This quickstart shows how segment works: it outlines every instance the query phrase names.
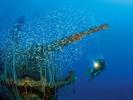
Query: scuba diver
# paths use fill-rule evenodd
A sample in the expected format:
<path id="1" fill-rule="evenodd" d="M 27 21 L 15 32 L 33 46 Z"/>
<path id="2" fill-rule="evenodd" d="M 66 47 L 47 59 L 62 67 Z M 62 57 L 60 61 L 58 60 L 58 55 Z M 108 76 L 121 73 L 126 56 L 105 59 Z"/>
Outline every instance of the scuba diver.
<path id="1" fill-rule="evenodd" d="M 90 67 L 87 73 L 87 74 L 91 75 L 90 76 L 91 81 L 93 79 L 98 75 L 104 70 L 105 70 L 106 63 L 104 59 L 96 59 L 93 61 L 93 65 L 91 69 Z"/>

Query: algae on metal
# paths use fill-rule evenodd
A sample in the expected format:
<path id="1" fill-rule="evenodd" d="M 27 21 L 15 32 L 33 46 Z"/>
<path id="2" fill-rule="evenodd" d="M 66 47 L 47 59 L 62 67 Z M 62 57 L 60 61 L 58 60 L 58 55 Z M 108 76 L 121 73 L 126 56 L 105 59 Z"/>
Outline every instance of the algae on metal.
<path id="1" fill-rule="evenodd" d="M 96 32 L 97 32 L 108 29 L 108 25 L 106 24 L 101 25 L 88 29 L 85 31 L 76 33 L 70 36 L 57 40 L 54 42 L 50 44 L 45 45 L 43 44 L 35 44 L 31 46 L 32 47 L 27 50 L 21 51 L 22 52 L 15 50 L 17 49 L 17 45 L 19 45 L 19 35 L 18 35 L 22 30 L 23 25 L 25 21 L 25 19 L 24 17 L 20 17 L 15 25 L 11 31 L 11 34 L 13 34 L 12 41 L 13 44 L 12 57 L 6 62 L 10 64 L 7 64 L 4 71 L 6 71 L 1 75 L 1 79 L 0 81 L 2 86 L 8 89 L 9 90 L 14 90 L 10 92 L 14 95 L 15 100 L 16 99 L 29 100 L 36 100 L 34 99 L 41 100 L 55 100 L 57 99 L 57 95 L 58 89 L 66 85 L 68 85 L 74 83 L 76 80 L 75 72 L 73 71 L 69 71 L 67 76 L 63 78 L 58 78 L 58 74 L 56 74 L 56 72 L 58 69 L 59 68 L 54 66 L 53 65 L 54 69 L 51 69 L 51 67 L 47 66 L 47 63 L 51 62 L 49 61 L 50 57 L 49 52 L 53 52 L 57 50 L 73 43 L 81 40 L 87 36 L 88 36 Z M 52 73 L 48 73 L 48 70 L 52 70 Z"/>

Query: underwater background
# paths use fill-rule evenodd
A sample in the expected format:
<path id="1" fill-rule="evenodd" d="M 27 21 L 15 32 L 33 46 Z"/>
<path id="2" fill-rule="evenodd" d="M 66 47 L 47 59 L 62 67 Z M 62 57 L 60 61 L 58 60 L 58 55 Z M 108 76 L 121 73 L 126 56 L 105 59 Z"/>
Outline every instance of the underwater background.
<path id="1" fill-rule="evenodd" d="M 43 28 L 41 21 L 44 20 L 43 17 L 45 17 L 45 21 L 52 24 L 47 24 L 46 34 L 50 34 L 51 37 L 46 38 L 50 40 L 56 35 L 55 39 L 60 37 L 54 28 L 58 24 L 63 26 L 62 32 L 67 33 L 61 36 L 66 36 L 71 34 L 77 32 L 87 29 L 89 27 L 105 23 L 109 25 L 109 29 L 107 30 L 96 33 L 95 34 L 84 39 L 77 43 L 75 43 L 79 46 L 75 48 L 78 49 L 81 45 L 80 51 L 76 52 L 72 52 L 70 48 L 68 54 L 73 56 L 69 63 L 70 64 L 62 63 L 63 68 L 69 71 L 69 68 L 76 70 L 77 80 L 74 84 L 66 86 L 60 89 L 58 93 L 58 100 L 133 100 L 133 1 L 131 0 L 1 0 L 0 3 L 0 44 L 2 48 L 5 41 L 8 41 L 5 30 L 8 30 L 10 26 L 15 23 L 16 19 L 20 16 L 25 16 L 27 22 L 31 24 L 31 29 L 39 33 L 40 31 L 37 30 L 39 26 Z M 89 80 L 89 76 L 85 75 L 85 73 L 90 66 L 93 60 L 98 57 L 103 57 L 107 64 L 106 69 L 98 76 L 93 80 Z M 51 16 L 53 19 L 55 15 L 55 20 L 50 20 Z M 62 23 L 58 22 L 58 20 L 64 21 Z M 70 26 L 66 24 L 69 20 Z M 73 25 L 77 28 L 71 29 Z M 36 27 L 34 23 L 37 23 L 37 29 Z M 67 56 L 67 60 L 68 58 L 71 56 Z M 51 31 L 54 30 L 54 32 Z"/>

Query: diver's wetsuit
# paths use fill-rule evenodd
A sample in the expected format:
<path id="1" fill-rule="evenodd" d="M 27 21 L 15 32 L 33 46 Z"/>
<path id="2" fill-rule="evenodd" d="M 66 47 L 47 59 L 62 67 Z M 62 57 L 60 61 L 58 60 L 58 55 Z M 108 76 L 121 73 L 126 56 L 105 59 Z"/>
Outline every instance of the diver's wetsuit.
<path id="1" fill-rule="evenodd" d="M 106 67 L 102 67 L 98 69 L 94 69 L 92 67 L 90 70 L 90 78 L 92 79 L 96 76 L 100 74 L 105 68 Z"/>

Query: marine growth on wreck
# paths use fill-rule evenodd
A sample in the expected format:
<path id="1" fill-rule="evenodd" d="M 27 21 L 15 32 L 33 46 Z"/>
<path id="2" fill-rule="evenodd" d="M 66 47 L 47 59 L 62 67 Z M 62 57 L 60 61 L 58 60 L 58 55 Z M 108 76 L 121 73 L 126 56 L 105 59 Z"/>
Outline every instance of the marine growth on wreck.
<path id="1" fill-rule="evenodd" d="M 83 31 L 75 33 L 72 33 L 71 35 L 60 38 L 51 42 L 46 43 L 44 38 L 38 40 L 42 42 L 34 41 L 31 37 L 31 41 L 27 47 L 26 45 L 23 36 L 24 33 L 23 28 L 25 27 L 26 19 L 23 15 L 17 19 L 17 20 L 15 24 L 8 30 L 9 34 L 10 34 L 8 39 L 11 41 L 7 43 L 8 47 L 3 51 L 2 49 L 0 52 L 4 52 L 2 58 L 3 63 L 0 64 L 1 65 L 0 70 L 0 86 L 4 96 L 3 95 L 3 100 L 14 100 L 57 100 L 57 95 L 58 89 L 66 85 L 73 84 L 76 80 L 76 75 L 74 71 L 70 69 L 67 73 L 67 75 L 63 76 L 63 78 L 61 74 L 64 69 L 62 69 L 64 68 L 59 66 L 59 60 L 57 60 L 56 55 L 60 52 L 61 52 L 63 48 L 74 43 L 78 41 L 80 41 L 87 36 L 88 36 L 96 32 L 97 32 L 108 29 L 108 25 L 104 24 L 93 27 L 88 28 Z"/>

